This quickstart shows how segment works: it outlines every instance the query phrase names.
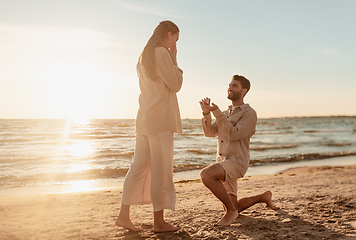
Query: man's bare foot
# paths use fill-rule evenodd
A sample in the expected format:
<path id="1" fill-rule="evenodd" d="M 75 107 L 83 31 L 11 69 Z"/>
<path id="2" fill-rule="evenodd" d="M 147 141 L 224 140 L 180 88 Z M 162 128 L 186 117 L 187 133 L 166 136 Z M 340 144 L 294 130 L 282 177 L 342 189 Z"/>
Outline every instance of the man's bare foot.
<path id="1" fill-rule="evenodd" d="M 234 222 L 234 221 L 239 215 L 237 210 L 233 211 L 227 211 L 223 218 L 216 224 L 220 225 L 227 226 Z"/>
<path id="2" fill-rule="evenodd" d="M 155 223 L 154 225 L 153 232 L 157 233 L 164 232 L 174 232 L 180 229 L 178 228 L 180 227 L 172 225 L 164 221 L 165 222 Z"/>
<path id="3" fill-rule="evenodd" d="M 119 216 L 115 222 L 115 225 L 121 227 L 122 227 L 128 230 L 133 232 L 137 232 L 142 231 L 142 229 L 136 228 L 132 223 L 130 219 L 124 219 Z"/>
<path id="4" fill-rule="evenodd" d="M 264 193 L 262 195 L 263 202 L 266 203 L 266 207 L 268 207 L 274 210 L 277 210 L 281 208 L 275 206 L 272 202 L 272 192 L 268 190 L 269 191 L 267 191 Z"/>

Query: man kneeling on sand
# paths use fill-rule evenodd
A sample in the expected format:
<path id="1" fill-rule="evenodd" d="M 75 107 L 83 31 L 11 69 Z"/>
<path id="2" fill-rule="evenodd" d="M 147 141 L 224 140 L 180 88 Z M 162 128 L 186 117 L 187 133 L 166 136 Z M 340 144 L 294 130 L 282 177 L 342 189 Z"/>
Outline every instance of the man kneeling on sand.
<path id="1" fill-rule="evenodd" d="M 217 157 L 216 163 L 204 168 L 201 172 L 201 179 L 205 186 L 223 203 L 226 213 L 218 223 L 220 225 L 230 225 L 238 216 L 240 212 L 257 203 L 266 203 L 267 207 L 275 210 L 280 209 L 272 204 L 272 195 L 271 191 L 267 191 L 259 195 L 237 199 L 237 179 L 242 178 L 248 169 L 250 157 L 249 152 L 249 145 L 250 139 L 255 132 L 257 120 L 257 116 L 255 110 L 248 105 L 250 104 L 244 104 L 244 98 L 250 87 L 250 81 L 242 76 L 234 75 L 229 85 L 227 98 L 231 100 L 232 104 L 227 111 L 222 112 L 216 104 L 212 103 L 209 98 L 204 98 L 199 102 L 204 116 L 202 119 L 202 128 L 206 137 L 214 137 L 218 136 Z M 212 124 L 211 111 L 217 119 Z"/>

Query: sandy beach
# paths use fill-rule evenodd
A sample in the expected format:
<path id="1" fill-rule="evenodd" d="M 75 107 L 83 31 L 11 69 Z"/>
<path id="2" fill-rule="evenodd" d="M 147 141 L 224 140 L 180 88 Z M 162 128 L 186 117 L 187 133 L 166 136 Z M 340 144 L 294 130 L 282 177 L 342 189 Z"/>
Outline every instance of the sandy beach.
<path id="1" fill-rule="evenodd" d="M 282 209 L 275 211 L 267 208 L 262 204 L 258 204 L 242 212 L 231 226 L 218 226 L 214 224 L 223 216 L 223 209 L 221 204 L 202 184 L 199 180 L 176 182 L 177 203 L 175 212 L 166 211 L 166 220 L 174 224 L 179 224 L 180 230 L 173 233 L 153 233 L 151 229 L 153 222 L 151 205 L 137 206 L 132 207 L 131 217 L 134 224 L 144 229 L 139 233 L 133 233 L 115 226 L 114 222 L 119 211 L 121 192 L 120 188 L 88 192 L 57 194 L 44 194 L 8 197 L 0 197 L 0 214 L 1 218 L 0 239 L 154 239 L 356 239 L 356 166 L 320 166 L 294 168 L 275 175 L 253 176 L 240 179 L 238 183 L 240 197 L 255 195 L 269 189 L 273 192 L 274 203 Z"/>

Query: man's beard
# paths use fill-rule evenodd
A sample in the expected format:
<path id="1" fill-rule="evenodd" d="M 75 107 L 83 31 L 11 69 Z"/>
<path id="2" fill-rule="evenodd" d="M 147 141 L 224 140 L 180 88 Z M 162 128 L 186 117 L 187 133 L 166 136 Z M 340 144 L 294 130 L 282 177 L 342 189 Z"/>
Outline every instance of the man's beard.
<path id="1" fill-rule="evenodd" d="M 241 91 L 234 93 L 230 92 L 227 97 L 229 100 L 233 101 L 237 100 L 241 98 L 242 90 Z"/>

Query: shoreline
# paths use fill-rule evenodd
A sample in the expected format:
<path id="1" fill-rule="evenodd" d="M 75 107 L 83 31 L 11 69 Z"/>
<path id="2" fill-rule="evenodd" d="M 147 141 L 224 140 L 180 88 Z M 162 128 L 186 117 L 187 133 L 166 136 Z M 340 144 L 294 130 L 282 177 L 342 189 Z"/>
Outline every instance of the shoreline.
<path id="1" fill-rule="evenodd" d="M 124 177 L 120 178 L 99 180 L 90 180 L 74 181 L 69 183 L 43 186 L 28 186 L 5 189 L 0 189 L 0 199 L 8 197 L 42 194 L 57 194 L 89 192 L 93 191 L 108 190 L 117 188 L 121 190 L 122 188 Z M 264 166 L 254 166 L 250 167 L 244 177 L 244 178 L 252 176 L 275 175 L 287 170 L 298 167 L 321 166 L 327 165 L 330 166 L 343 166 L 356 165 L 356 154 L 351 156 L 345 156 L 314 160 L 281 163 L 277 163 Z M 196 170 L 186 171 L 174 173 L 173 179 L 175 183 L 183 181 L 198 180 L 200 179 L 200 173 L 201 169 Z"/>
<path id="2" fill-rule="evenodd" d="M 265 209 L 264 204 L 257 204 L 242 212 L 238 218 L 229 226 L 218 226 L 214 224 L 223 216 L 224 212 L 221 204 L 203 184 L 198 180 L 175 182 L 177 196 L 176 211 L 165 211 L 167 221 L 173 224 L 179 224 L 180 230 L 173 233 L 152 233 L 153 221 L 151 204 L 131 207 L 131 221 L 144 230 L 139 233 L 133 233 L 115 226 L 114 222 L 119 212 L 121 193 L 119 188 L 110 189 L 88 192 L 75 192 L 64 194 L 47 194 L 2 198 L 0 202 L 0 210 L 2 223 L 0 229 L 3 239 L 150 239 L 287 239 L 339 239 L 350 240 L 356 238 L 356 177 L 356 165 L 345 166 L 295 167 L 274 175 L 259 175 L 249 176 L 238 180 L 238 190 L 239 198 L 258 194 L 270 189 L 273 194 L 273 202 L 282 209 L 278 210 Z"/>

